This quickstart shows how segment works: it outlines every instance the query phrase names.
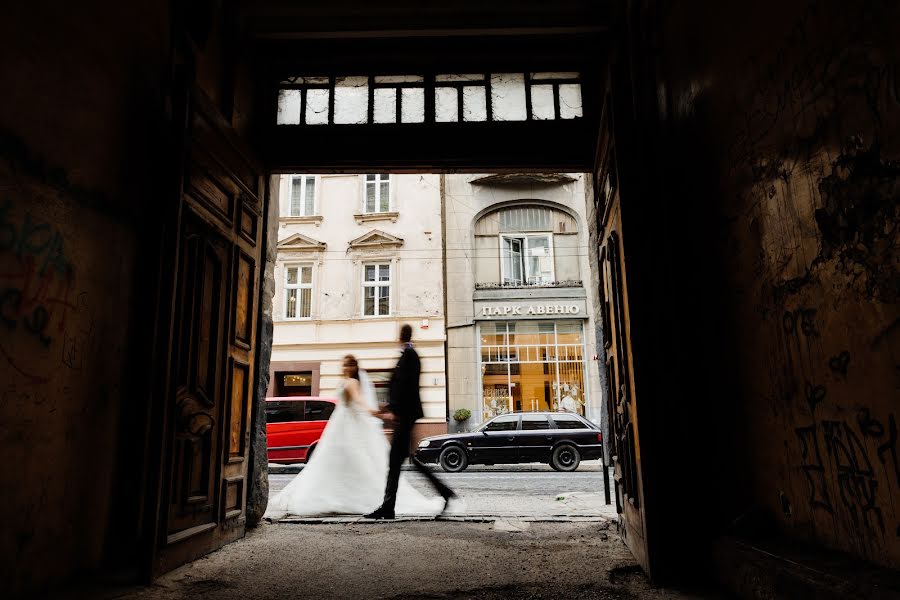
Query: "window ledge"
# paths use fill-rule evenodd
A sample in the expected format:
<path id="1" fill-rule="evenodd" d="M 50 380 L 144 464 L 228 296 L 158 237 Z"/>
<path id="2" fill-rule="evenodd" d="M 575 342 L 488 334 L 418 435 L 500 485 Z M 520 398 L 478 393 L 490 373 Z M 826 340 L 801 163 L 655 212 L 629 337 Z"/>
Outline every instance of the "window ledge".
<path id="1" fill-rule="evenodd" d="M 363 213 L 355 214 L 354 217 L 357 223 L 385 221 L 396 222 L 399 216 L 399 213 L 395 211 L 390 212 L 368 213 Z"/>
<path id="2" fill-rule="evenodd" d="M 475 283 L 475 290 L 514 289 L 526 289 L 549 288 L 580 288 L 584 286 L 581 280 L 565 280 L 563 281 L 555 281 L 543 283 L 536 283 L 532 284 L 524 283 L 520 284 L 498 283 Z"/>
<path id="3" fill-rule="evenodd" d="M 311 216 L 295 216 L 279 217 L 279 221 L 284 225 L 291 224 L 314 224 L 318 227 L 323 220 L 323 215 L 313 215 Z"/>

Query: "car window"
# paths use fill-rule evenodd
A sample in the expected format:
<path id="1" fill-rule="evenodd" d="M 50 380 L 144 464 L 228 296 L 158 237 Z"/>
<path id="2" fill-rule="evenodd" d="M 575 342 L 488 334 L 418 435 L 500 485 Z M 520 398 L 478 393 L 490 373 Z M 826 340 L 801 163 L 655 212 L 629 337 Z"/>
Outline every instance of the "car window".
<path id="1" fill-rule="evenodd" d="M 550 424 L 546 416 L 542 415 L 522 415 L 521 430 L 545 430 L 550 429 Z"/>
<path id="2" fill-rule="evenodd" d="M 505 416 L 497 418 L 486 426 L 486 431 L 508 431 L 517 430 L 518 416 Z"/>
<path id="3" fill-rule="evenodd" d="M 586 429 L 588 428 L 586 424 L 576 417 L 567 415 L 554 415 L 553 419 L 558 429 Z"/>
<path id="4" fill-rule="evenodd" d="M 310 421 L 328 420 L 333 412 L 335 405 L 329 402 L 319 401 L 306 401 L 306 415 L 305 420 Z"/>
<path id="5" fill-rule="evenodd" d="M 268 423 L 279 423 L 299 421 L 304 421 L 304 408 L 305 402 L 301 401 L 286 401 L 282 402 L 274 401 L 266 402 L 266 415 Z"/>

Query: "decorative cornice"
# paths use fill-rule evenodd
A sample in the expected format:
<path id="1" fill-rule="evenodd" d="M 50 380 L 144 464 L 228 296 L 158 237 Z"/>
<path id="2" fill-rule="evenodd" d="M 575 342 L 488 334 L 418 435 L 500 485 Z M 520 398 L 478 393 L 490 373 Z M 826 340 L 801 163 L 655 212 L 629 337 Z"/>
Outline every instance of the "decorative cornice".
<path id="1" fill-rule="evenodd" d="M 404 244 L 404 240 L 392 235 L 379 230 L 371 230 L 365 234 L 349 242 L 349 248 L 354 250 L 369 249 L 398 248 Z"/>
<path id="2" fill-rule="evenodd" d="M 480 177 L 468 182 L 473 185 L 508 186 L 547 186 L 567 184 L 576 181 L 576 178 L 565 174 L 557 173 L 524 173 L 520 174 L 497 174 Z"/>
<path id="3" fill-rule="evenodd" d="M 385 221 L 396 222 L 399 216 L 399 213 L 395 211 L 390 212 L 366 213 L 353 214 L 357 224 L 369 222 L 374 222 Z"/>
<path id="4" fill-rule="evenodd" d="M 295 216 L 279 217 L 279 222 L 284 226 L 290 224 L 315 224 L 318 228 L 323 220 L 323 215 L 312 215 L 310 216 Z"/>
<path id="5" fill-rule="evenodd" d="M 326 249 L 327 244 L 298 233 L 278 242 L 277 247 L 277 251 L 310 251 L 321 252 Z"/>

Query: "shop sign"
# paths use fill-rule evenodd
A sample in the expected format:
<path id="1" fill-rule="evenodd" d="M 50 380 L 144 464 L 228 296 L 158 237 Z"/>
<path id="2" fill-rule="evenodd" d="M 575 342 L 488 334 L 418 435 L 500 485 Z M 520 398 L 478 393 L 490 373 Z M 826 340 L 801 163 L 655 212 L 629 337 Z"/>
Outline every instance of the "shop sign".
<path id="1" fill-rule="evenodd" d="M 573 317 L 586 318 L 584 300 L 569 301 L 536 304 L 526 303 L 507 304 L 491 303 L 476 303 L 476 318 L 490 318 L 494 317 L 513 318 Z"/>

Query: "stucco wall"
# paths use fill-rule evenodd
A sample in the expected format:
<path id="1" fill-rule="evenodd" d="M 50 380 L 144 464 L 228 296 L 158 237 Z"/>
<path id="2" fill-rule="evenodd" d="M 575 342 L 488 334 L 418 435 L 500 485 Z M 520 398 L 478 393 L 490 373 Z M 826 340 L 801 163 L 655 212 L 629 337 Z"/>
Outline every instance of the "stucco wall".
<path id="1" fill-rule="evenodd" d="M 473 314 L 476 283 L 500 283 L 499 243 L 496 237 L 476 237 L 474 233 L 476 221 L 494 208 L 513 205 L 516 201 L 545 202 L 547 206 L 564 207 L 577 217 L 578 234 L 554 234 L 554 263 L 556 280 L 589 280 L 593 268 L 588 250 L 588 233 L 585 220 L 585 183 L 583 174 L 569 174 L 573 182 L 551 184 L 481 185 L 471 183 L 485 175 L 444 175 L 447 251 L 447 302 L 449 403 L 451 415 L 457 408 L 468 408 L 479 420 L 482 413 L 480 405 L 480 381 L 477 332 Z M 596 352 L 596 337 L 593 330 L 593 319 L 596 291 L 584 284 L 591 319 L 585 321 L 584 332 L 586 363 L 585 377 L 589 416 L 599 420 L 604 401 L 600 385 L 598 361 L 592 359 Z"/>
<path id="2" fill-rule="evenodd" d="M 703 20 L 680 10 L 667 15 L 663 25 L 665 54 L 660 59 L 667 86 L 658 93 L 664 115 L 683 141 L 694 139 L 697 147 L 681 145 L 673 170 L 694 171 L 697 178 L 713 177 L 714 192 L 695 182 L 691 202 L 711 201 L 718 213 L 722 237 L 701 233 L 720 247 L 723 277 L 731 292 L 726 310 L 731 328 L 728 352 L 737 368 L 722 401 L 738 406 L 737 420 L 728 430 L 741 432 L 737 446 L 745 462 L 731 467 L 745 474 L 746 499 L 733 503 L 735 513 L 762 507 L 789 536 L 816 541 L 885 565 L 900 567 L 900 457 L 898 453 L 900 322 L 898 256 L 898 193 L 900 182 L 900 58 L 895 25 L 900 17 L 897 3 L 817 0 L 801 3 L 758 2 L 741 7 L 707 2 Z"/>
<path id="3" fill-rule="evenodd" d="M 589 276 L 585 278 L 585 285 L 590 291 L 593 300 L 588 306 L 593 318 L 593 327 L 591 331 L 586 328 L 585 335 L 594 341 L 597 356 L 596 365 L 601 398 L 596 404 L 599 411 L 599 417 L 597 421 L 603 432 L 605 440 L 604 447 L 608 454 L 611 447 L 608 406 L 607 402 L 608 384 L 605 366 L 606 362 L 606 355 L 603 343 L 605 333 L 603 327 L 602 305 L 600 292 L 601 288 L 601 273 L 599 263 L 599 245 L 602 240 L 599 220 L 603 216 L 598 214 L 593 178 L 587 177 L 585 183 L 585 217 L 588 243 L 587 252 L 591 265 Z M 612 463 L 611 457 L 607 455 L 607 465 Z"/>
<path id="4" fill-rule="evenodd" d="M 344 354 L 353 353 L 365 369 L 388 369 L 394 366 L 399 355 L 397 340 L 400 326 L 408 322 L 413 328 L 413 340 L 422 359 L 421 392 L 426 418 L 443 422 L 446 417 L 446 398 L 444 368 L 444 345 L 442 235 L 439 179 L 437 175 L 391 175 L 391 209 L 397 216 L 374 221 L 359 219 L 355 216 L 363 212 L 364 175 L 320 175 L 317 180 L 317 204 L 321 222 L 299 223 L 288 218 L 289 176 L 283 176 L 278 187 L 282 216 L 278 237 L 283 241 L 298 233 L 326 245 L 322 250 L 287 248 L 279 249 L 275 275 L 276 288 L 274 300 L 275 320 L 273 361 L 309 361 L 321 363 L 320 395 L 333 396 L 341 376 L 341 364 Z M 285 266 L 292 264 L 315 264 L 311 318 L 299 320 L 284 319 Z M 363 269 L 366 262 L 391 263 L 391 315 L 381 317 L 363 316 L 362 291 Z M 352 248 L 349 243 L 374 230 L 402 239 L 402 245 L 376 248 Z"/>

